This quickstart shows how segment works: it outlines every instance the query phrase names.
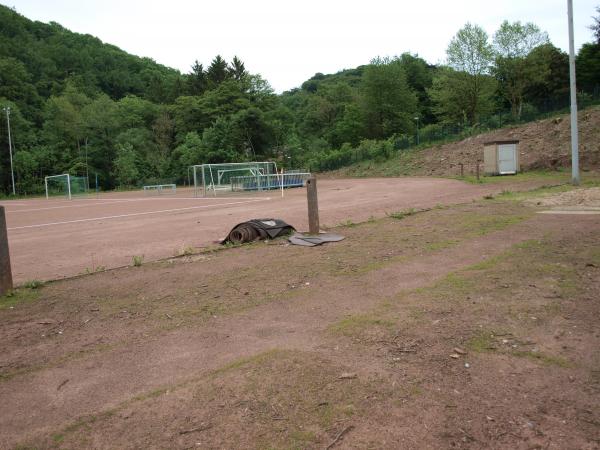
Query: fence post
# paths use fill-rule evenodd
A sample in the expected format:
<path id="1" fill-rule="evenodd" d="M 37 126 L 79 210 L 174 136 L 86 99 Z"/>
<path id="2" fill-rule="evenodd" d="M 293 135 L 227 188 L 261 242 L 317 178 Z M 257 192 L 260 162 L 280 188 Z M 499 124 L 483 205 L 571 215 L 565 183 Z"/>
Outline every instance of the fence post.
<path id="1" fill-rule="evenodd" d="M 476 164 L 476 178 L 478 182 L 480 179 L 480 161 L 478 160 Z"/>
<path id="2" fill-rule="evenodd" d="M 307 190 L 308 212 L 309 230 L 309 234 L 319 234 L 319 214 L 318 209 L 317 186 L 317 182 L 316 177 L 312 176 L 306 181 Z"/>
<path id="3" fill-rule="evenodd" d="M 13 289 L 13 284 L 10 260 L 7 230 L 4 206 L 0 206 L 0 296 Z"/>
<path id="4" fill-rule="evenodd" d="M 464 176 L 464 165 L 463 163 L 459 163 L 460 169 L 460 177 L 463 178 Z"/>

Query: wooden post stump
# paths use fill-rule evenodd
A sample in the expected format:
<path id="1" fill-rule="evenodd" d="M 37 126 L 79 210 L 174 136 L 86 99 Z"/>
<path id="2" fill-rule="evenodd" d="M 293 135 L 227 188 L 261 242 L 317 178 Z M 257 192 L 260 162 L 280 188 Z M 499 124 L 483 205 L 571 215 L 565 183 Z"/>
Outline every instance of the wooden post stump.
<path id="1" fill-rule="evenodd" d="M 309 230 L 309 234 L 319 234 L 319 227 L 320 229 L 319 220 L 318 204 L 317 187 L 317 182 L 316 177 L 312 176 L 306 182 L 307 189 L 308 211 Z"/>
<path id="2" fill-rule="evenodd" d="M 13 288 L 12 274 L 11 269 L 6 222 L 4 207 L 0 205 L 0 296 L 5 294 Z"/>

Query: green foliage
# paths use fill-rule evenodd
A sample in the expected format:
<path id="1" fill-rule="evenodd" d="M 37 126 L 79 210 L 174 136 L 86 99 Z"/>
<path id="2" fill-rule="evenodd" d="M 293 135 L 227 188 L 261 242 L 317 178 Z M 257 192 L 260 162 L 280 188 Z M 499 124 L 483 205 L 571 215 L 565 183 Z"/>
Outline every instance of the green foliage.
<path id="1" fill-rule="evenodd" d="M 115 163 L 115 178 L 120 186 L 130 186 L 138 183 L 139 172 L 136 166 L 135 156 L 136 157 L 133 147 L 129 142 L 125 144 L 117 144 L 116 158 Z"/>
<path id="2" fill-rule="evenodd" d="M 600 42 L 595 44 L 587 43 L 582 46 L 577 56 L 576 62 L 577 68 L 577 87 L 586 91 L 589 92 L 600 89 Z"/>
<path id="3" fill-rule="evenodd" d="M 417 109 L 417 99 L 415 93 L 409 88 L 406 78 L 406 73 L 400 60 L 396 59 L 391 60 L 387 58 L 375 58 L 365 70 L 361 87 L 363 98 L 367 135 L 371 138 L 381 139 L 397 133 L 412 131 L 414 126 L 412 118 Z"/>
<path id="4" fill-rule="evenodd" d="M 134 267 L 138 267 L 142 266 L 144 257 L 142 256 L 144 255 L 134 255 L 132 258 L 132 263 Z"/>
<path id="5" fill-rule="evenodd" d="M 542 83 L 548 69 L 540 64 L 534 64 L 527 57 L 533 49 L 541 45 L 549 44 L 549 39 L 547 33 L 543 32 L 533 23 L 522 24 L 518 21 L 514 23 L 504 21 L 494 36 L 494 48 L 496 56 L 495 65 L 493 72 L 499 83 L 499 90 L 504 99 L 510 103 L 512 116 L 516 118 L 520 117 L 522 111 L 525 92 L 529 86 L 535 83 Z"/>
<path id="6" fill-rule="evenodd" d="M 444 121 L 474 124 L 479 122 L 481 116 L 493 111 L 492 97 L 495 89 L 495 81 L 489 75 L 493 60 L 493 50 L 491 45 L 488 41 L 488 35 L 481 27 L 467 23 L 455 36 L 451 41 L 446 51 L 447 55 L 448 69 L 439 72 L 434 80 L 430 94 L 437 105 L 435 111 Z"/>

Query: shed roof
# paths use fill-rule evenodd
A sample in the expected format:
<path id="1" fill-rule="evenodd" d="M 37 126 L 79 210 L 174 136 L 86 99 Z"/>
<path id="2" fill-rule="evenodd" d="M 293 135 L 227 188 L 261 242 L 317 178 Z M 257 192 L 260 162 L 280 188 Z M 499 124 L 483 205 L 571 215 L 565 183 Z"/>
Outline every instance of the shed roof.
<path id="1" fill-rule="evenodd" d="M 496 141 L 492 141 L 484 142 L 484 145 L 504 144 L 517 144 L 521 141 L 517 140 L 494 140 Z"/>

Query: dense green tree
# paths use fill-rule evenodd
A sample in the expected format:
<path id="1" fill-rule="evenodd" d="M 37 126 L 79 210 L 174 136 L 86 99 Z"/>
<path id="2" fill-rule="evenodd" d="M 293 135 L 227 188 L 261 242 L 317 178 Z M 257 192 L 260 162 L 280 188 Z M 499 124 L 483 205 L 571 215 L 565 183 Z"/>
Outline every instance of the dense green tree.
<path id="1" fill-rule="evenodd" d="M 418 115 L 422 123 L 429 123 L 435 120 L 432 110 L 432 103 L 429 95 L 427 91 L 433 84 L 434 66 L 429 65 L 426 61 L 416 55 L 412 55 L 409 53 L 404 53 L 399 57 L 399 62 L 404 69 L 409 87 L 416 93 L 418 101 Z"/>
<path id="2" fill-rule="evenodd" d="M 569 64 L 568 55 L 564 52 L 550 44 L 544 44 L 533 49 L 527 57 L 527 62 L 531 67 L 535 67 L 537 72 L 535 79 L 528 83 L 525 93 L 525 99 L 543 111 L 548 111 L 558 107 L 564 107 L 568 105 L 569 99 Z"/>
<path id="3" fill-rule="evenodd" d="M 232 61 L 228 69 L 229 75 L 232 78 L 238 81 L 242 81 L 248 74 L 246 70 L 243 62 L 236 56 L 234 56 Z"/>
<path id="4" fill-rule="evenodd" d="M 581 48 L 577 56 L 576 63 L 576 68 L 577 84 L 578 88 L 590 93 L 598 93 L 600 90 L 600 44 L 585 43 Z"/>
<path id="5" fill-rule="evenodd" d="M 526 57 L 536 47 L 549 43 L 548 33 L 541 31 L 534 23 L 527 23 L 523 24 L 519 21 L 512 23 L 504 21 L 494 36 L 495 66 L 492 71 L 499 83 L 499 90 L 503 98 L 510 104 L 512 116 L 516 119 L 520 117 L 522 110 L 524 95 L 528 85 L 535 82 L 542 74 L 537 67 L 530 64 Z"/>
<path id="6" fill-rule="evenodd" d="M 190 73 L 187 78 L 188 91 L 190 95 L 195 96 L 199 96 L 203 94 L 206 90 L 208 84 L 207 75 L 202 64 L 201 64 L 196 60 L 194 64 Z"/>
<path id="7" fill-rule="evenodd" d="M 226 80 L 230 77 L 230 73 L 228 69 L 228 65 L 226 61 L 218 54 L 212 61 L 206 72 L 207 77 L 209 85 L 209 87 L 213 89 Z"/>
<path id="8" fill-rule="evenodd" d="M 136 155 L 132 145 L 128 143 L 124 144 L 117 144 L 116 153 L 116 157 L 114 165 L 114 176 L 119 186 L 131 186 L 139 184 L 139 173 L 136 164 Z"/>
<path id="9" fill-rule="evenodd" d="M 593 18 L 594 22 L 590 28 L 594 34 L 595 42 L 583 44 L 578 54 L 576 62 L 577 68 L 576 74 L 577 76 L 577 86 L 587 92 L 597 94 L 600 90 L 600 7 L 596 7 L 596 12 L 599 14 Z"/>
<path id="10" fill-rule="evenodd" d="M 481 27 L 467 23 L 452 39 L 447 49 L 447 62 L 450 70 L 441 70 L 436 76 L 429 92 L 436 105 L 434 109 L 438 115 L 445 121 L 474 124 L 478 123 L 481 116 L 493 110 L 493 95 L 496 87 L 494 79 L 488 75 L 493 61 L 493 50 L 488 40 L 488 35 Z"/>
<path id="11" fill-rule="evenodd" d="M 417 98 L 414 92 L 409 88 L 406 78 L 406 74 L 399 59 L 375 58 L 365 70 L 361 87 L 364 115 L 368 137 L 373 138 L 384 138 L 396 133 L 410 132 L 414 127 L 412 119 L 417 109 Z"/>

